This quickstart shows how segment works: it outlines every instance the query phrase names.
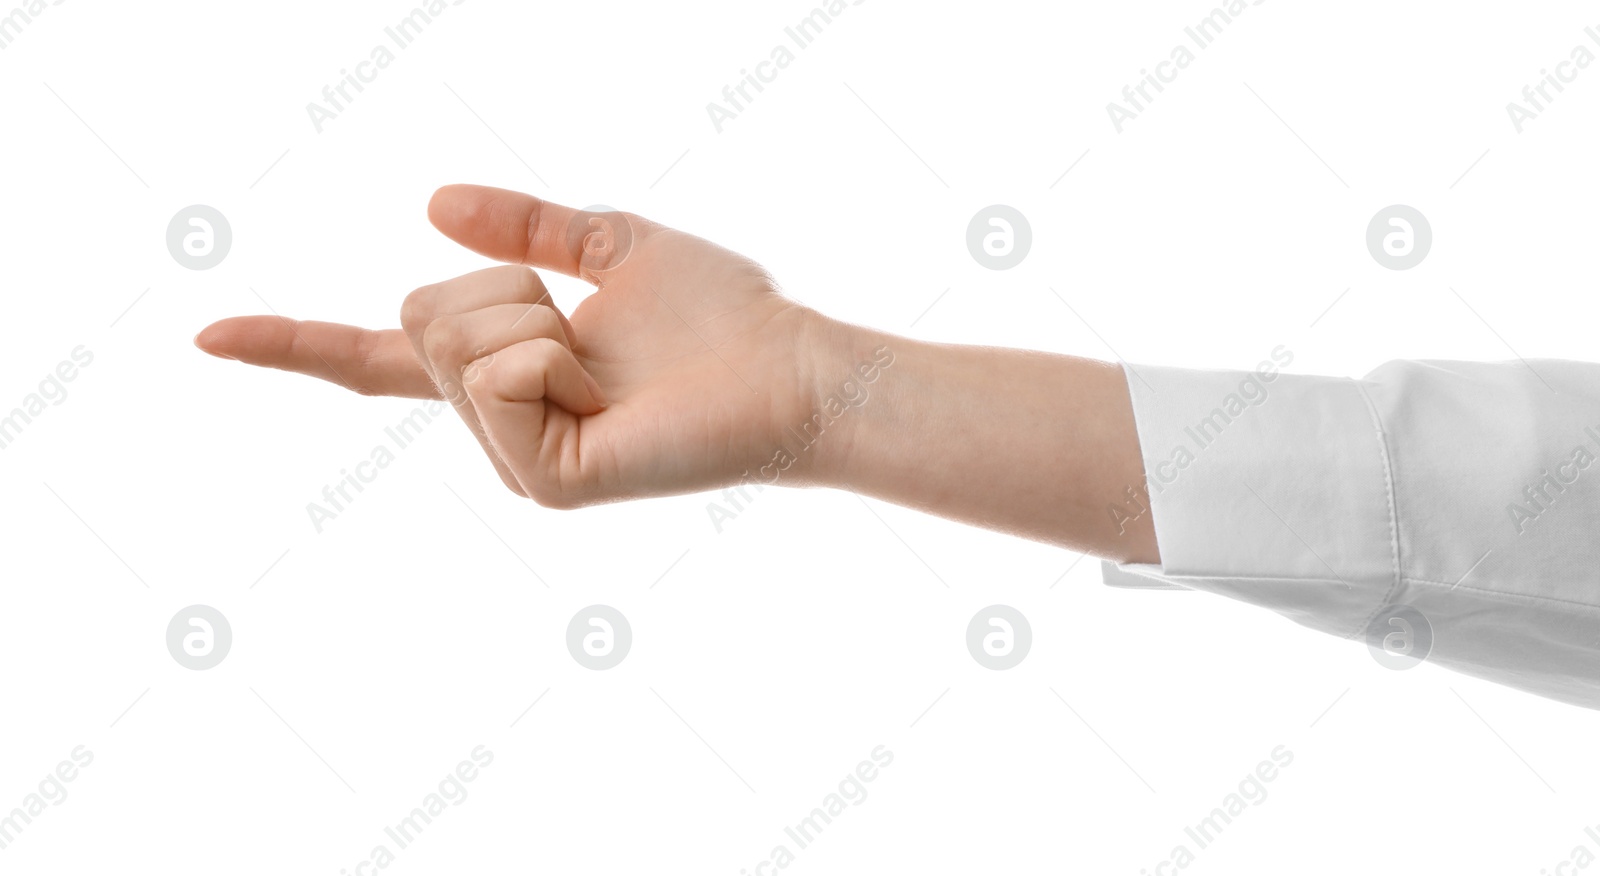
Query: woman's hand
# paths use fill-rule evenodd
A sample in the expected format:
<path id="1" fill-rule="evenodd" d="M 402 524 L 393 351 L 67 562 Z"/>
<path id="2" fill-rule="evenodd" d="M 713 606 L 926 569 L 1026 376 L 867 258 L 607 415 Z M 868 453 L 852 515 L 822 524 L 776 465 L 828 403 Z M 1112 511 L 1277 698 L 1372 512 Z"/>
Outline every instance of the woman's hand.
<path id="1" fill-rule="evenodd" d="M 214 355 L 320 377 L 364 394 L 448 399 L 476 436 L 507 486 L 545 506 L 565 508 L 621 499 L 689 492 L 732 484 L 786 443 L 785 431 L 809 422 L 822 398 L 811 354 L 838 326 L 781 294 L 772 277 L 754 262 L 706 241 L 625 213 L 586 213 L 510 191 L 474 186 L 447 186 L 433 196 L 428 217 L 448 237 L 490 258 L 509 263 L 415 290 L 401 308 L 402 329 L 377 330 L 260 316 L 230 318 L 209 326 L 196 337 L 196 345 Z M 584 279 L 598 288 L 567 317 L 558 311 L 534 267 Z M 809 459 L 799 459 L 784 475 L 802 482 L 813 476 Z"/>
<path id="2" fill-rule="evenodd" d="M 441 232 L 481 254 L 508 263 L 414 291 L 404 302 L 401 329 L 377 331 L 263 315 L 222 320 L 201 332 L 195 343 L 214 355 L 320 377 L 364 394 L 448 399 L 473 432 L 508 487 L 549 507 L 568 508 L 608 501 L 700 491 L 741 483 L 836 486 L 970 523 L 1123 560 L 1154 562 L 1158 556 L 1151 515 L 1118 513 L 1144 489 L 1145 475 L 1123 370 L 1107 363 L 1039 352 L 934 344 L 888 335 L 831 320 L 783 296 L 771 276 L 753 262 L 706 241 L 625 213 L 586 213 L 500 189 L 452 185 L 435 193 L 428 215 Z M 559 271 L 598 287 L 566 318 L 531 268 Z"/>

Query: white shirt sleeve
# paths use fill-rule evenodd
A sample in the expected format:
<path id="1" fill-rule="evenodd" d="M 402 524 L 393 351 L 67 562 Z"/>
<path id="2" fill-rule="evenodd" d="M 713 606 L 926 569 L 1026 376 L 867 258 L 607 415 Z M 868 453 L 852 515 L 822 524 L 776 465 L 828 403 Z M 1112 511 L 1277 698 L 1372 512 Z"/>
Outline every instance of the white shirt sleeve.
<path id="1" fill-rule="evenodd" d="M 1286 357 L 1249 372 L 1125 366 L 1150 493 L 1147 505 L 1135 497 L 1110 510 L 1114 517 L 1152 513 L 1161 559 L 1160 565 L 1102 564 L 1106 584 L 1205 590 L 1266 607 L 1304 625 L 1346 638 L 1377 642 L 1392 632 L 1432 663 L 1567 702 L 1600 709 L 1600 365 L 1551 360 L 1497 363 L 1401 361 L 1387 363 L 1361 380 L 1282 374 Z"/>

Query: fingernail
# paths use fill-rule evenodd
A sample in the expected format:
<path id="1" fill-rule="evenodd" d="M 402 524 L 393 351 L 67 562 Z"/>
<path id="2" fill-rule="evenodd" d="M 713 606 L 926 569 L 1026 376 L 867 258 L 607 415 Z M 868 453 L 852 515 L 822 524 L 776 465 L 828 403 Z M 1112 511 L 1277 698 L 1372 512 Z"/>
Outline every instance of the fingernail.
<path id="1" fill-rule="evenodd" d="M 582 374 L 586 384 L 592 395 L 601 408 L 607 408 L 609 403 L 596 380 L 589 372 L 583 370 Z"/>
<path id="2" fill-rule="evenodd" d="M 215 357 L 236 361 L 233 357 L 220 353 L 214 351 L 203 346 L 199 342 L 199 337 L 203 332 L 195 334 L 192 342 L 196 348 L 206 353 Z"/>

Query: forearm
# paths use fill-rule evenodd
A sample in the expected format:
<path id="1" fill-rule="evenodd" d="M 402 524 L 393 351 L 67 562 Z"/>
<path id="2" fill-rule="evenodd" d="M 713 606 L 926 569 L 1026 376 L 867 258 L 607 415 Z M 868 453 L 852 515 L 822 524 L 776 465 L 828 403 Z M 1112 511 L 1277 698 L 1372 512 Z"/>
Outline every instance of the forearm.
<path id="1" fill-rule="evenodd" d="M 1126 379 L 1119 365 L 1094 360 L 1025 350 L 928 343 L 831 321 L 818 330 L 817 373 L 823 384 L 850 379 L 860 363 L 889 361 L 864 388 L 868 397 L 842 419 L 839 434 L 817 444 L 816 477 L 820 482 L 964 522 L 1127 562 L 1158 562 L 1154 532 L 1149 511 L 1118 521 L 1108 510 L 1113 506 L 1130 507 L 1129 492 L 1143 503 L 1145 477 Z"/>

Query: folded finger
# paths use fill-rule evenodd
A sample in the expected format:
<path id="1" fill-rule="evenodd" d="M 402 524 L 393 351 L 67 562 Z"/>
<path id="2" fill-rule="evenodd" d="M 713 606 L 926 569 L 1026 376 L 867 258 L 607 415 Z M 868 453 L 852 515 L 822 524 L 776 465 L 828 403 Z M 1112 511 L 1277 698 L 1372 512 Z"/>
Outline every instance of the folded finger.
<path id="1" fill-rule="evenodd" d="M 570 322 L 560 313 L 541 278 L 527 267 L 502 265 L 466 274 L 448 281 L 420 288 L 409 295 L 402 306 L 402 322 L 416 356 L 445 399 L 450 401 L 508 486 L 520 492 L 508 467 L 488 441 L 483 427 L 461 385 L 463 371 L 469 362 L 517 341 L 540 337 L 556 337 L 569 346 L 574 338 Z"/>
<path id="2" fill-rule="evenodd" d="M 472 362 L 518 342 L 542 338 L 552 339 L 570 350 L 571 345 L 557 311 L 548 306 L 536 304 L 499 304 L 464 313 L 436 317 L 423 331 L 421 347 L 435 378 L 448 400 L 466 402 L 460 391 L 463 373 Z"/>
<path id="3" fill-rule="evenodd" d="M 534 304 L 500 304 L 467 313 L 442 316 L 430 323 L 423 333 L 422 347 L 435 382 L 482 445 L 509 487 L 516 481 L 495 447 L 490 443 L 475 404 L 466 390 L 466 384 L 476 378 L 478 365 L 491 361 L 495 352 L 525 340 L 547 339 L 569 350 L 567 338 L 557 312 L 551 307 Z"/>
<path id="4" fill-rule="evenodd" d="M 564 506 L 567 497 L 562 494 L 563 485 L 553 473 L 561 467 L 563 455 L 576 451 L 574 447 L 551 441 L 547 427 L 552 404 L 574 415 L 595 415 L 604 409 L 606 403 L 598 387 L 570 350 L 552 339 L 542 338 L 516 343 L 469 365 L 466 390 L 483 422 L 489 443 L 509 466 L 524 495 L 548 506 Z"/>

